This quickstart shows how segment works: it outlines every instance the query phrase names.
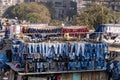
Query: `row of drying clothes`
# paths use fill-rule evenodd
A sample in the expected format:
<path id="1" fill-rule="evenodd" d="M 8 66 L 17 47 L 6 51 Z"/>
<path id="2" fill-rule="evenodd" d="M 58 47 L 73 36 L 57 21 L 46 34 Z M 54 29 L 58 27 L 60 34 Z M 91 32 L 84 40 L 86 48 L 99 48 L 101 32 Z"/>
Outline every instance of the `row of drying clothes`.
<path id="1" fill-rule="evenodd" d="M 22 41 L 18 40 L 13 40 L 11 48 L 12 52 L 12 61 L 15 62 L 13 61 L 20 63 L 22 63 L 24 66 L 24 62 L 22 61 L 24 56 L 23 57 L 24 52 L 25 54 L 26 46 Z"/>
<path id="2" fill-rule="evenodd" d="M 29 66 L 31 66 L 29 68 L 29 72 L 40 72 L 55 71 L 75 71 L 90 70 L 99 70 L 97 69 L 101 70 L 102 69 L 103 70 L 104 69 L 105 71 L 106 67 L 106 62 L 104 61 L 99 61 L 93 62 L 95 61 L 90 61 L 82 62 L 84 61 L 79 62 L 75 61 L 77 62 L 43 62 L 39 61 L 41 62 L 35 61 L 33 62 L 31 62 Z"/>
<path id="3" fill-rule="evenodd" d="M 57 28 L 49 29 L 40 29 L 30 28 L 26 30 L 26 33 L 37 33 L 33 36 L 31 37 L 33 38 L 37 37 L 38 38 L 42 38 L 55 37 L 59 37 L 60 35 L 61 34 L 56 34 L 56 33 L 59 33 L 63 30 L 61 28 Z M 45 34 L 46 33 L 55 33 L 55 34 Z M 38 33 L 42 33 L 43 34 L 38 34 Z"/>
<path id="4" fill-rule="evenodd" d="M 62 31 L 62 28 L 58 28 L 48 29 L 41 29 L 29 28 L 29 30 L 28 28 L 26 32 L 29 33 L 58 33 Z"/>
<path id="5" fill-rule="evenodd" d="M 57 33 L 61 32 L 65 33 L 69 32 L 67 33 L 72 32 L 89 32 L 89 29 L 87 27 L 83 28 L 68 28 L 70 27 L 65 28 L 59 27 L 61 28 L 54 28 L 48 29 L 50 28 L 46 29 L 42 28 L 44 29 L 31 28 L 28 28 L 26 31 L 26 33 Z"/>
<path id="6" fill-rule="evenodd" d="M 85 36 L 86 35 L 86 32 L 89 32 L 89 29 L 85 27 L 85 28 L 69 28 L 68 26 L 67 28 L 62 28 L 61 26 L 60 28 L 51 28 L 51 29 L 49 28 L 48 29 L 45 29 L 43 28 L 44 29 L 28 28 L 28 29 L 26 29 L 26 31 L 22 31 L 26 33 L 34 33 L 35 34 L 34 37 L 37 37 L 37 38 L 60 37 L 61 35 L 60 33 L 63 33 L 64 34 L 64 33 L 69 33 L 70 36 L 76 36 L 77 37 L 77 36 Z M 44 34 L 44 33 L 53 33 L 53 34 Z M 42 34 L 38 34 L 38 33 L 42 33 Z M 84 31 L 85 33 L 83 33 Z M 33 35 L 32 38 L 33 38 Z M 81 33 L 80 32 L 81 32 Z M 36 34 L 35 33 L 36 33 Z M 55 34 L 54 34 L 55 33 Z"/>
<path id="7" fill-rule="evenodd" d="M 64 62 L 59 65 L 57 65 L 59 69 L 57 70 L 61 70 L 62 69 L 63 71 L 70 70 L 87 70 L 102 69 L 106 69 L 106 66 L 105 55 L 108 54 L 108 44 L 104 43 L 88 43 L 74 42 L 70 44 L 71 43 L 61 43 L 63 42 L 59 43 L 60 42 L 54 43 L 47 43 L 44 42 L 40 43 L 28 43 L 28 50 L 29 56 L 31 56 L 35 53 L 37 53 L 41 55 L 45 58 L 46 58 L 46 61 L 52 63 L 54 58 L 58 58 L 60 60 L 73 60 L 73 62 L 69 61 L 67 64 L 67 68 L 66 69 L 66 64 L 64 64 Z M 32 61 L 37 63 L 35 64 L 40 64 L 35 68 L 37 72 L 38 70 L 42 71 L 43 69 L 43 67 L 41 68 L 42 70 L 40 70 L 41 62 L 37 61 L 34 61 Z M 55 68 L 51 70 L 57 69 Z M 59 64 L 59 61 L 58 62 Z"/>
<path id="8" fill-rule="evenodd" d="M 33 54 L 39 54 L 43 57 L 42 58 L 46 59 L 47 62 L 50 63 L 54 62 L 54 58 L 58 58 L 60 60 L 73 60 L 73 62 L 69 61 L 68 64 L 69 71 L 70 70 L 89 70 L 94 68 L 95 69 L 105 69 L 106 67 L 105 55 L 108 54 L 108 44 L 104 43 L 88 43 L 74 42 L 70 44 L 70 43 L 50 42 L 52 43 L 48 42 L 34 43 L 29 43 L 26 45 L 21 42 L 19 42 L 15 43 L 17 42 L 13 43 L 12 49 L 13 57 L 13 61 L 16 61 L 23 64 L 24 66 L 24 62 L 23 55 L 25 52 L 25 50 L 29 50 L 27 51 L 28 53 L 28 57 L 29 57 L 33 58 L 32 62 L 33 63 L 34 61 L 37 65 L 36 69 L 40 68 L 41 64 L 43 62 L 39 61 L 35 61 L 34 57 L 33 56 Z M 63 68 L 67 65 L 65 64 L 63 65 L 61 66 L 62 65 L 57 66 L 61 68 L 63 66 Z M 42 66 L 42 70 L 43 68 L 45 66 Z M 64 64 L 62 63 L 60 63 L 60 64 Z M 58 62 L 59 64 L 59 60 Z M 76 67 L 77 65 L 77 69 Z M 63 70 L 65 70 L 64 68 Z"/>
<path id="9" fill-rule="evenodd" d="M 49 43 L 41 42 L 43 43 L 28 43 L 28 53 L 31 55 L 35 53 L 37 53 L 43 56 L 43 57 L 47 57 L 52 59 L 52 58 L 57 57 L 61 57 L 63 59 L 80 60 L 95 60 L 93 59 L 104 60 L 105 58 L 105 56 L 108 52 L 108 44 L 104 43 L 84 43 L 74 42 L 70 44 L 66 43 L 51 43 L 47 42 Z"/>

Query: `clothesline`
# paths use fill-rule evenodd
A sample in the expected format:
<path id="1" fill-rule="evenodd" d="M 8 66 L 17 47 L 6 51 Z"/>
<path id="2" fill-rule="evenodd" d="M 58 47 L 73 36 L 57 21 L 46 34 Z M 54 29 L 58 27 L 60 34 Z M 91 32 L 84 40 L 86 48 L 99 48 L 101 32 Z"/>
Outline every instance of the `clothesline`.
<path id="1" fill-rule="evenodd" d="M 36 33 L 16 33 L 11 35 L 18 35 L 25 34 L 23 35 L 35 34 L 66 34 L 64 33 L 60 33 L 62 32 L 56 33 L 38 33 L 34 32 Z M 99 33 L 108 34 L 105 32 L 68 32 L 69 34 L 77 34 L 75 33 L 79 34 L 84 33 L 90 34 L 88 33 Z M 120 33 L 114 33 L 116 34 L 120 34 Z M 66 32 L 66 33 L 67 33 L 67 32 Z"/>

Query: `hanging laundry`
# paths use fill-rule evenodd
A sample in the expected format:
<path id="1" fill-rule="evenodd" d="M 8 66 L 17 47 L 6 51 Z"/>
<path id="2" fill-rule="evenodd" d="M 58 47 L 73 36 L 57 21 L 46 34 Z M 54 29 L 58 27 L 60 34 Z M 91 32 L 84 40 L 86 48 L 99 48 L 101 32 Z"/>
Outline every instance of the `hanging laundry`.
<path id="1" fill-rule="evenodd" d="M 77 52 L 77 44 L 73 43 L 71 45 L 69 56 L 71 60 L 75 60 Z"/>
<path id="2" fill-rule="evenodd" d="M 61 33 L 62 29 L 63 28 L 50 28 L 52 29 L 48 28 L 49 29 L 45 28 L 41 28 L 39 29 L 33 28 L 30 28 L 26 29 L 26 32 L 29 33 L 36 33 L 35 36 L 32 37 L 34 37 L 33 40 L 35 37 L 40 38 L 46 38 L 55 37 L 59 37 L 61 35 L 59 34 L 46 34 L 46 35 L 43 33 Z M 38 35 L 37 33 L 42 33 Z"/>
<path id="3" fill-rule="evenodd" d="M 58 66 L 57 70 L 63 71 L 64 70 L 85 70 L 102 69 L 106 70 L 106 66 L 105 55 L 108 54 L 108 44 L 104 43 L 97 43 L 83 42 L 85 43 L 79 42 L 73 42 L 70 44 L 71 43 L 59 42 L 43 42 L 33 43 L 23 44 L 19 43 L 19 42 L 14 42 L 13 46 L 12 46 L 13 60 L 15 60 L 21 63 L 23 52 L 24 54 L 27 47 L 28 49 L 28 57 L 32 58 L 33 59 L 29 62 L 33 63 L 32 62 L 36 64 L 37 68 L 37 70 L 33 70 L 37 72 L 45 70 L 44 67 L 46 67 L 46 72 L 48 68 L 49 69 L 50 64 L 55 63 L 55 62 L 53 61 L 58 60 L 58 64 L 54 64 Z M 38 60 L 34 58 L 33 54 L 38 54 L 42 57 Z M 52 68 L 51 70 L 56 70 L 56 68 Z M 43 58 L 46 62 L 46 63 L 43 62 Z M 22 49 L 25 49 L 25 50 L 22 51 Z M 64 62 L 65 61 L 69 61 L 68 62 Z M 20 44 L 18 46 L 18 43 Z M 63 62 L 59 62 L 62 61 L 64 61 Z"/>

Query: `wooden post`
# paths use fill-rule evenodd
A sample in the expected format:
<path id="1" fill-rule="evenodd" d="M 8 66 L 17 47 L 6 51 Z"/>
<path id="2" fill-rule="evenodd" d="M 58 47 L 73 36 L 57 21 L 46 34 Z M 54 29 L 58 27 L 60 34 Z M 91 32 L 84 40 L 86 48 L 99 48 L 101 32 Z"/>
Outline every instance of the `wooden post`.
<path id="1" fill-rule="evenodd" d="M 87 32 L 87 39 L 89 39 L 89 34 Z"/>
<path id="2" fill-rule="evenodd" d="M 22 76 L 18 75 L 17 78 L 17 80 L 22 80 Z"/>
<path id="3" fill-rule="evenodd" d="M 27 54 L 24 54 L 25 58 L 25 70 L 26 74 L 28 71 L 28 63 L 27 58 Z"/>
<path id="4" fill-rule="evenodd" d="M 14 77 L 15 74 L 13 70 L 11 68 L 9 75 L 8 80 L 14 80 L 14 79 L 15 75 Z"/>
<path id="5" fill-rule="evenodd" d="M 28 49 L 27 51 L 28 47 L 27 49 L 28 46 L 26 46 L 26 51 L 24 55 L 25 57 L 25 71 L 27 74 L 28 70 L 28 63 L 27 59 L 28 55 L 28 51 L 27 53 Z"/>

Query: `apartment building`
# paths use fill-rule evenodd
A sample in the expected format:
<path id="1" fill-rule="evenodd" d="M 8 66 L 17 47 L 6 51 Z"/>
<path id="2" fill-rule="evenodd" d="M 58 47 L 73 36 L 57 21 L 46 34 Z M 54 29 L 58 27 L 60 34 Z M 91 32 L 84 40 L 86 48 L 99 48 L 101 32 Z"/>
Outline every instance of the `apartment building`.
<path id="1" fill-rule="evenodd" d="M 66 17 L 67 11 L 68 13 L 68 6 L 70 5 L 66 5 L 69 3 L 68 0 L 53 0 L 53 2 L 52 0 L 53 6 L 55 10 L 55 18 L 61 19 L 65 17 Z"/>
<path id="2" fill-rule="evenodd" d="M 62 18 L 69 17 L 67 18 L 73 17 L 73 15 L 77 14 L 77 4 L 76 0 L 54 0 L 52 1 L 53 5 L 54 8 L 56 13 L 55 17 L 59 19 L 64 19 Z"/>

